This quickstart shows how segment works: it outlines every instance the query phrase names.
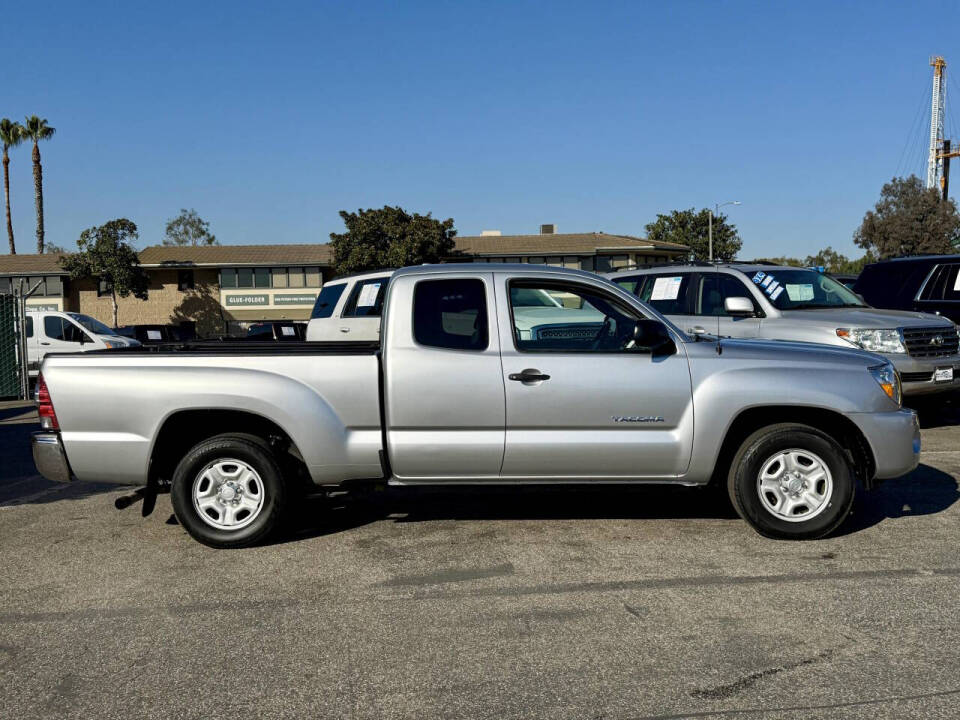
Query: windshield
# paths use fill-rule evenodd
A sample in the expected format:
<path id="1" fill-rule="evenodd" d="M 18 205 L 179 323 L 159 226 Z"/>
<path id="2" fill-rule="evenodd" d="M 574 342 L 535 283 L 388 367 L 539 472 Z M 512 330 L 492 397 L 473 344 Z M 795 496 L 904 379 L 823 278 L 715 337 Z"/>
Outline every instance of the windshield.
<path id="1" fill-rule="evenodd" d="M 757 271 L 750 278 L 778 310 L 850 307 L 866 307 L 865 303 L 855 294 L 842 284 L 829 276 L 813 270 L 788 268 Z"/>
<path id="2" fill-rule="evenodd" d="M 83 314 L 75 313 L 68 313 L 69 316 L 76 321 L 86 329 L 95 334 L 102 335 L 117 335 L 115 331 L 92 317 Z"/>

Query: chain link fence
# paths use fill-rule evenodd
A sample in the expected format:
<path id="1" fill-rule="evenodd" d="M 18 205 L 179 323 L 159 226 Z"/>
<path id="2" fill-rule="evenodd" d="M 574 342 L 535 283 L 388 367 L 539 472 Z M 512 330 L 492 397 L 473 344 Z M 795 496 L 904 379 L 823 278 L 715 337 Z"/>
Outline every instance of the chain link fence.
<path id="1" fill-rule="evenodd" d="M 24 371 L 21 367 L 22 343 L 20 337 L 20 326 L 19 299 L 10 294 L 0 294 L 0 398 L 17 398 L 22 396 L 22 379 Z"/>

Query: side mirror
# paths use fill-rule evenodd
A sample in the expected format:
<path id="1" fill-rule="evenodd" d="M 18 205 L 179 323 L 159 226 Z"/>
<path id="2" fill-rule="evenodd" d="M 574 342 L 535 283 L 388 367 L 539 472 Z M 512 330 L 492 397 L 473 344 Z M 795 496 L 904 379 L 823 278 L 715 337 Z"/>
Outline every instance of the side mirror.
<path id="1" fill-rule="evenodd" d="M 738 297 L 727 297 L 724 302 L 724 308 L 727 314 L 736 317 L 752 317 L 755 313 L 755 308 L 750 298 L 737 296 Z"/>
<path id="2" fill-rule="evenodd" d="M 661 322 L 651 319 L 641 319 L 634 324 L 631 347 L 638 352 L 647 352 L 654 355 L 669 355 L 676 352 L 676 346 L 672 337 L 666 328 Z"/>

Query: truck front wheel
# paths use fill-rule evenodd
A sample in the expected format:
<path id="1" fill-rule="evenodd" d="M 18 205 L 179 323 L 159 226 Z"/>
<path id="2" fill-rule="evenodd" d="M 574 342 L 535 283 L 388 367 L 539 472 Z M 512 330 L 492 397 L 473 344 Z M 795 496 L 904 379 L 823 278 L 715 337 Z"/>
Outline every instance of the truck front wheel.
<path id="1" fill-rule="evenodd" d="M 221 435 L 206 440 L 193 447 L 179 463 L 173 475 L 171 500 L 177 519 L 193 538 L 206 545 L 218 548 L 238 548 L 260 543 L 278 528 L 285 505 L 286 491 L 279 467 L 267 447 L 241 436 Z"/>
<path id="2" fill-rule="evenodd" d="M 745 440 L 734 459 L 728 475 L 728 490 L 735 509 L 753 528 L 766 537 L 785 539 L 818 539 L 830 534 L 844 521 L 853 506 L 855 483 L 846 453 L 833 439 L 813 427 L 790 423 L 770 426 L 757 431 Z"/>

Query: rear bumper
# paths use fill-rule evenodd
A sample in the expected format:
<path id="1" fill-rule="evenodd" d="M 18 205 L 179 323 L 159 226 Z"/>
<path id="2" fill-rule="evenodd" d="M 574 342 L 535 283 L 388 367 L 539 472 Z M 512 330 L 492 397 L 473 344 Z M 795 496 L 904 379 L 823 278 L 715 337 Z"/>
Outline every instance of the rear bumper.
<path id="1" fill-rule="evenodd" d="M 867 413 L 855 413 L 848 416 L 859 428 L 869 443 L 876 463 L 875 478 L 880 479 L 896 478 L 913 470 L 919 463 L 921 444 L 919 422 L 914 410 L 902 409 L 895 412 Z"/>
<path id="2" fill-rule="evenodd" d="M 46 479 L 56 482 L 68 482 L 72 479 L 69 465 L 58 433 L 37 432 L 32 435 L 31 442 L 33 459 L 38 472 Z"/>

